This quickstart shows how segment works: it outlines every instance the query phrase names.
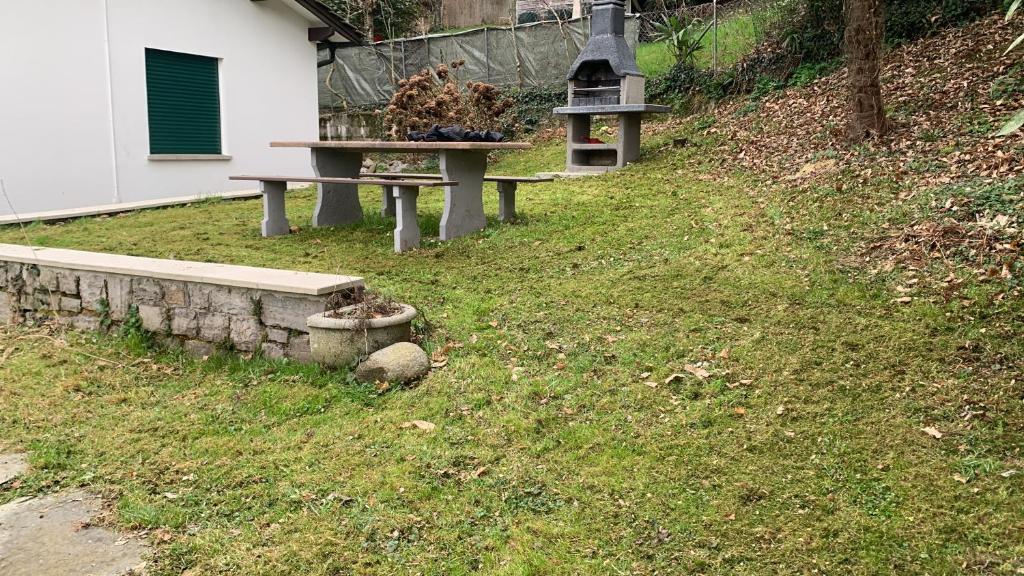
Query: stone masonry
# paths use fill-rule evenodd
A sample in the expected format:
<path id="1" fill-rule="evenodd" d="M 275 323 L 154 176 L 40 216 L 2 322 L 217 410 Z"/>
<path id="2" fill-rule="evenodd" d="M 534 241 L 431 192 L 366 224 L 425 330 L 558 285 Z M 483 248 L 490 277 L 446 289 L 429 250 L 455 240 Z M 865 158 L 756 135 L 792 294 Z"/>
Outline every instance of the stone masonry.
<path id="1" fill-rule="evenodd" d="M 54 321 L 82 330 L 108 330 L 136 317 L 144 329 L 155 334 L 164 344 L 181 347 L 196 355 L 208 355 L 219 349 L 262 354 L 271 358 L 287 358 L 300 362 L 311 362 L 306 317 L 325 310 L 329 295 L 311 296 L 187 281 L 176 281 L 98 272 L 90 272 L 5 261 L 0 261 L 0 325 Z"/>

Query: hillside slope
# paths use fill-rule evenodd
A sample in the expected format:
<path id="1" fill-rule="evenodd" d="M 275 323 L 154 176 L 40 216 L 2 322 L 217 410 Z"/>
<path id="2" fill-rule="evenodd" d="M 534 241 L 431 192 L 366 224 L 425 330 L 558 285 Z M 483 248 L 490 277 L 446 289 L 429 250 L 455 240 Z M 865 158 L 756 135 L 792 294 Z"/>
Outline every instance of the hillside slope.
<path id="1" fill-rule="evenodd" d="M 940 184 L 971 177 L 994 178 L 1020 174 L 1024 135 L 1001 138 L 992 137 L 999 125 L 1024 105 L 1024 70 L 1020 53 L 1001 55 L 1021 30 L 1016 22 L 1007 24 L 998 16 L 887 52 L 881 81 L 892 129 L 886 138 L 853 148 L 844 141 L 848 98 L 845 68 L 806 87 L 774 92 L 755 102 L 734 102 L 717 112 L 719 120 L 707 133 L 724 137 L 723 151 L 747 167 L 779 177 L 798 175 L 808 162 L 829 158 L 836 160 L 836 167 L 853 169 L 860 177 L 871 177 L 883 172 L 919 186 Z"/>

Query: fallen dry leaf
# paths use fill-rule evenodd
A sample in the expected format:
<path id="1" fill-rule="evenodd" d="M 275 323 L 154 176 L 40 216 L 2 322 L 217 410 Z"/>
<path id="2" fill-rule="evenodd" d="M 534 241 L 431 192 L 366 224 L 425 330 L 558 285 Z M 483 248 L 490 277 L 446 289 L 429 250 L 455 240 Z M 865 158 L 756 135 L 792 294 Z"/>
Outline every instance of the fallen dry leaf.
<path id="1" fill-rule="evenodd" d="M 417 428 L 424 431 L 431 431 L 435 430 L 436 426 L 435 424 L 427 421 L 417 420 L 413 420 L 415 421 L 406 422 L 401 425 L 401 428 L 406 429 Z"/>
<path id="2" fill-rule="evenodd" d="M 940 439 L 943 437 L 943 433 L 933 426 L 931 426 L 920 429 L 924 432 L 930 436 L 936 439 Z"/>
<path id="3" fill-rule="evenodd" d="M 735 415 L 740 416 L 745 416 L 747 412 L 745 408 L 741 407 L 738 407 L 734 409 L 734 411 Z"/>
<path id="4" fill-rule="evenodd" d="M 684 366 L 684 370 L 689 373 L 703 380 L 708 378 L 712 375 L 708 371 L 700 367 L 687 364 L 689 365 Z"/>

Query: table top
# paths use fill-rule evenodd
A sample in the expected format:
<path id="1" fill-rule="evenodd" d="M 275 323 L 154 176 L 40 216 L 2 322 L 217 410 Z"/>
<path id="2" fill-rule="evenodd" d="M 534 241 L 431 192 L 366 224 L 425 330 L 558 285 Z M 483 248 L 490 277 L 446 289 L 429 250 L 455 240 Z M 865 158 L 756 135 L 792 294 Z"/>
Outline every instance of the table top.
<path id="1" fill-rule="evenodd" d="M 419 142 L 365 141 L 280 141 L 271 143 L 271 147 L 286 148 L 336 149 L 363 152 L 422 153 L 420 152 L 461 151 L 525 150 L 532 148 L 532 144 L 525 142 Z"/>

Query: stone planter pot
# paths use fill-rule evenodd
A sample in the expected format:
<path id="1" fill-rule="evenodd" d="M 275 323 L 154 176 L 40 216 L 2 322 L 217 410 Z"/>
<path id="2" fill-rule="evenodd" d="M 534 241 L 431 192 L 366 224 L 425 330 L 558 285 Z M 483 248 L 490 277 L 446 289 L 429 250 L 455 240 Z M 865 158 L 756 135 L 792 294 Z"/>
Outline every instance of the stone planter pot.
<path id="1" fill-rule="evenodd" d="M 329 317 L 327 312 L 311 316 L 306 320 L 309 331 L 311 354 L 314 361 L 326 367 L 341 367 L 350 365 L 359 358 L 400 342 L 408 342 L 412 335 L 411 323 L 417 315 L 416 309 L 408 305 L 400 304 L 402 310 L 399 314 L 384 318 L 363 320 Z M 340 311 L 348 310 L 354 307 L 347 307 Z"/>

